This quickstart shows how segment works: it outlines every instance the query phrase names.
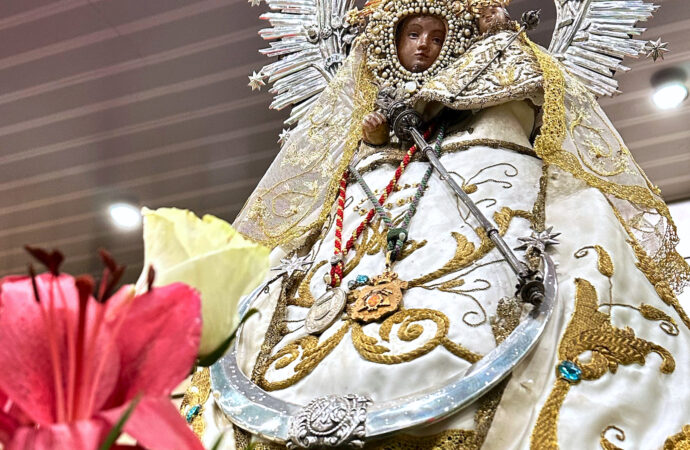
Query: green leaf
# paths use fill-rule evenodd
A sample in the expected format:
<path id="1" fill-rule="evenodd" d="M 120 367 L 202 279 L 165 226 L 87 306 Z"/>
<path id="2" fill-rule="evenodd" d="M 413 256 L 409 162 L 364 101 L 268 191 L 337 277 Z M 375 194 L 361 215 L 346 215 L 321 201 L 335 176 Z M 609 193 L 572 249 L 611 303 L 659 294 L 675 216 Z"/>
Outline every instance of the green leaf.
<path id="1" fill-rule="evenodd" d="M 228 338 L 218 347 L 208 355 L 201 359 L 197 360 L 197 366 L 208 367 L 210 366 L 222 357 L 227 351 L 234 340 L 241 325 L 253 315 L 259 312 L 257 309 L 252 308 L 243 316 L 238 325 Z"/>
<path id="2" fill-rule="evenodd" d="M 221 443 L 225 436 L 225 432 L 222 432 L 217 439 L 211 448 L 211 450 L 218 450 L 218 447 L 219 449 Z"/>
<path id="3" fill-rule="evenodd" d="M 218 450 L 225 436 L 226 432 L 222 432 L 217 439 L 213 445 L 210 450 Z M 254 443 L 247 444 L 249 445 L 242 450 L 253 450 L 256 446 L 256 442 L 252 442 Z"/>
<path id="4" fill-rule="evenodd" d="M 139 393 L 132 401 L 113 428 L 110 431 L 106 437 L 99 450 L 109 450 L 116 441 L 122 432 L 124 425 L 127 421 L 142 397 Z"/>

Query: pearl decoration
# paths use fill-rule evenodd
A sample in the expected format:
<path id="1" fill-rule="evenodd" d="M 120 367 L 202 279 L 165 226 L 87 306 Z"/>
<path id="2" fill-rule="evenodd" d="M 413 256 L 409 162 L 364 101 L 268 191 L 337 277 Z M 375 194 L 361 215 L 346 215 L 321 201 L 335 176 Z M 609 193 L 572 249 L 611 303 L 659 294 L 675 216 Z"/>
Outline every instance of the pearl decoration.
<path id="1" fill-rule="evenodd" d="M 442 69 L 449 66 L 457 55 L 463 54 L 471 42 L 467 37 L 478 34 L 472 15 L 468 13 L 462 0 L 424 0 L 420 1 L 406 0 L 383 0 L 384 4 L 371 15 L 371 19 L 365 31 L 365 36 L 369 43 L 366 48 L 367 58 L 367 65 L 371 70 L 379 86 L 386 85 L 402 89 L 406 98 L 411 98 L 425 81 Z M 403 67 L 398 58 L 395 32 L 397 25 L 407 16 L 420 13 L 436 15 L 447 23 L 448 33 L 438 57 L 431 66 L 421 73 L 413 73 Z"/>

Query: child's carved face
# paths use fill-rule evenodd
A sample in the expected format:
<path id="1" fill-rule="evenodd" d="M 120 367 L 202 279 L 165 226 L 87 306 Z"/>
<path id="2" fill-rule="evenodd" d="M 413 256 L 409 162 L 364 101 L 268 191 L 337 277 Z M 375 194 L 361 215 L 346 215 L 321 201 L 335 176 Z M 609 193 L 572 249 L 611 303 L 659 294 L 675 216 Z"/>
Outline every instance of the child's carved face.
<path id="1" fill-rule="evenodd" d="M 480 11 L 478 22 L 479 33 L 483 34 L 493 27 L 509 22 L 509 18 L 505 10 L 502 6 L 487 6 Z"/>

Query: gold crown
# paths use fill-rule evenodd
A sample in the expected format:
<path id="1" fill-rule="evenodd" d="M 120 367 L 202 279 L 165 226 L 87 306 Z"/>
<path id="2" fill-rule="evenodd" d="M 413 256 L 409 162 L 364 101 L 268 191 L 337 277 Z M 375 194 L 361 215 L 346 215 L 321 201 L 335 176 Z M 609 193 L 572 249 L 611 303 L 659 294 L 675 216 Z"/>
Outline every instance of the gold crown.
<path id="1" fill-rule="evenodd" d="M 468 8 L 471 12 L 476 14 L 480 12 L 484 8 L 488 7 L 493 6 L 507 7 L 511 0 L 469 0 L 468 3 L 469 3 Z"/>

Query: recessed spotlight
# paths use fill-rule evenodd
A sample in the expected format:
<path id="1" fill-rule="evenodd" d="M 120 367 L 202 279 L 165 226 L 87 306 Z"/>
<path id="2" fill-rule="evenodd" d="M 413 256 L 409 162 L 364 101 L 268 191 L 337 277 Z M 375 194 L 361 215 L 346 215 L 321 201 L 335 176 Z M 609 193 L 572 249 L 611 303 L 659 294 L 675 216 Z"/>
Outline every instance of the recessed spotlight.
<path id="1" fill-rule="evenodd" d="M 108 208 L 109 215 L 113 223 L 119 228 L 125 230 L 132 230 L 138 228 L 141 223 L 141 215 L 138 207 L 129 203 L 120 202 L 111 204 Z"/>
<path id="2" fill-rule="evenodd" d="M 677 107 L 688 97 L 688 88 L 682 83 L 677 82 L 673 83 L 669 83 L 661 86 L 656 89 L 652 97 L 656 106 L 661 109 L 672 109 Z"/>
<path id="3" fill-rule="evenodd" d="M 676 108 L 688 97 L 688 89 L 685 83 L 687 78 L 685 72 L 677 68 L 670 68 L 659 71 L 653 75 L 651 82 L 655 89 L 651 99 L 658 108 L 665 110 Z"/>

